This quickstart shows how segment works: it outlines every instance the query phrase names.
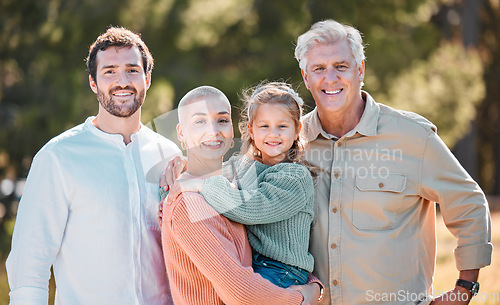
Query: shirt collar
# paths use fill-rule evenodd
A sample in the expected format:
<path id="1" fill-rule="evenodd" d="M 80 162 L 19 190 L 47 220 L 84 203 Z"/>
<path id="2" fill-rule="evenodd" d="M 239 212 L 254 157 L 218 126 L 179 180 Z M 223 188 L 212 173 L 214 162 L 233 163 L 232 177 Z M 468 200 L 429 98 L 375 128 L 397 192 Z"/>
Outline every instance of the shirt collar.
<path id="1" fill-rule="evenodd" d="M 365 108 L 362 116 L 359 122 L 354 129 L 346 134 L 346 138 L 352 136 L 356 133 L 366 136 L 373 136 L 377 134 L 377 128 L 380 110 L 380 107 L 374 100 L 366 91 L 362 91 L 362 97 L 365 102 Z"/>
<path id="2" fill-rule="evenodd" d="M 365 108 L 359 122 L 354 129 L 347 133 L 344 137 L 351 137 L 357 133 L 366 136 L 373 136 L 377 134 L 377 129 L 378 119 L 380 111 L 380 107 L 366 91 L 361 91 L 363 100 L 365 101 Z M 339 139 L 323 130 L 316 107 L 314 110 L 305 116 L 302 121 L 303 125 L 302 134 L 306 141 L 309 142 L 315 140 L 320 135 L 327 139 Z"/>
<path id="3" fill-rule="evenodd" d="M 336 138 L 336 137 L 325 132 L 322 127 L 318 114 L 317 107 L 315 109 L 303 117 L 302 122 L 303 126 L 301 131 L 302 135 L 307 142 L 310 142 L 316 139 L 321 134 L 324 138 L 329 139 Z"/>
<path id="4" fill-rule="evenodd" d="M 85 128 L 89 130 L 94 134 L 100 137 L 109 141 L 115 142 L 124 146 L 125 146 L 124 142 L 123 141 L 123 136 L 119 134 L 112 134 L 104 132 L 96 127 L 93 123 L 95 116 L 91 116 L 86 119 L 86 120 L 84 124 Z M 138 132 L 131 135 L 131 143 L 134 142 L 137 137 L 140 136 L 146 132 L 146 128 L 143 127 L 145 127 L 141 122 L 140 124 L 140 128 Z"/>

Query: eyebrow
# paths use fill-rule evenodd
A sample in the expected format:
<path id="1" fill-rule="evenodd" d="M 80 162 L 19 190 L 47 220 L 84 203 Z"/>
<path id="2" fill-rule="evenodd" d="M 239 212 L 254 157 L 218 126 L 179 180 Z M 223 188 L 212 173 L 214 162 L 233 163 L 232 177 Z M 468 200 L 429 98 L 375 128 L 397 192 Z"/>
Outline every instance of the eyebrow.
<path id="1" fill-rule="evenodd" d="M 104 66 L 100 69 L 105 69 L 116 68 L 119 66 L 117 65 L 107 65 L 105 66 Z M 140 65 L 138 64 L 126 64 L 126 67 L 140 67 Z"/>
<path id="2" fill-rule="evenodd" d="M 348 60 L 339 60 L 332 63 L 335 64 L 349 64 L 352 62 Z M 325 65 L 325 63 L 323 62 L 319 62 L 317 63 L 311 62 L 311 66 L 318 66 Z"/>
<path id="3" fill-rule="evenodd" d="M 207 114 L 208 113 L 197 112 L 199 113 L 195 113 L 191 116 L 193 117 L 198 116 L 206 116 Z M 222 111 L 217 113 L 219 114 L 217 115 L 229 115 L 229 112 L 227 111 Z"/>

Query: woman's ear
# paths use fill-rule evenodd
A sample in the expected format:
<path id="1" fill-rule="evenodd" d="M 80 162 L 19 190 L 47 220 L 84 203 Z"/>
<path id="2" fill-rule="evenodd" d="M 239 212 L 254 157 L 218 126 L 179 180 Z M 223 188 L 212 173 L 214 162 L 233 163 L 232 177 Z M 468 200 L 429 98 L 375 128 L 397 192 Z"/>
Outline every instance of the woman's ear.
<path id="1" fill-rule="evenodd" d="M 182 143 L 184 140 L 183 129 L 180 123 L 178 123 L 176 127 L 177 135 L 178 140 Z"/>

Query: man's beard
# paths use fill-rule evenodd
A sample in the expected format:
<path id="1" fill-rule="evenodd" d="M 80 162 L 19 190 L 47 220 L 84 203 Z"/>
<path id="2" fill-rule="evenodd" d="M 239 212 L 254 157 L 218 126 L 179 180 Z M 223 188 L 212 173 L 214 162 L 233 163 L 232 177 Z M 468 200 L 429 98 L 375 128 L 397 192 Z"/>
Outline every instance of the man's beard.
<path id="1" fill-rule="evenodd" d="M 133 103 L 132 105 L 123 104 L 118 102 L 114 101 L 113 93 L 119 89 L 111 89 L 107 96 L 103 91 L 98 89 L 97 98 L 102 107 L 113 116 L 124 118 L 132 116 L 139 108 L 143 105 L 145 97 L 145 91 L 143 90 L 138 93 L 138 95 L 136 89 L 135 88 L 128 87 L 122 89 L 132 90 L 135 93 Z"/>

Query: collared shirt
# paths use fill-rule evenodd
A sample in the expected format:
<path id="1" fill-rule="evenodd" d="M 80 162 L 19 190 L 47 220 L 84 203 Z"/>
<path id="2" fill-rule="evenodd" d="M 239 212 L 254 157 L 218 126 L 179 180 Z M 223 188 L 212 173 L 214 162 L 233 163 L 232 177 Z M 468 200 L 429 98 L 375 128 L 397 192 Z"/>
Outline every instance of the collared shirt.
<path id="1" fill-rule="evenodd" d="M 160 228 L 157 222 L 157 209 L 159 202 L 158 186 L 160 177 L 169 159 L 180 152 L 175 144 L 142 125 L 138 133 L 132 135 L 132 142 L 125 146 L 122 135 L 104 133 L 94 126 L 91 117 L 84 123 L 69 130 L 50 141 L 35 156 L 19 207 L 12 242 L 12 248 L 6 264 L 10 289 L 10 304 L 48 304 L 48 283 L 52 264 L 56 281 L 56 304 L 172 304 L 161 246 Z"/>
<path id="2" fill-rule="evenodd" d="M 366 103 L 364 112 L 357 126 L 338 140 L 323 130 L 316 109 L 303 118 L 303 135 L 309 143 L 305 159 L 321 169 L 317 182 L 315 196 L 315 216 L 311 236 L 310 251 L 315 259 L 315 273 L 326 287 L 325 298 L 320 304 L 414 304 L 431 302 L 426 296 L 431 295 L 436 251 L 435 226 L 435 202 L 439 203 L 445 223 L 458 242 L 455 252 L 456 263 L 459 270 L 480 268 L 490 264 L 492 248 L 490 219 L 488 205 L 483 193 L 477 184 L 462 167 L 436 133 L 436 127 L 421 116 L 409 112 L 399 111 L 375 102 L 367 92 L 362 93 Z"/>

